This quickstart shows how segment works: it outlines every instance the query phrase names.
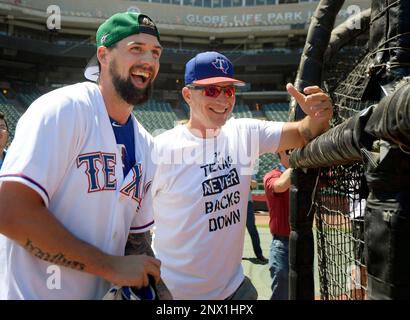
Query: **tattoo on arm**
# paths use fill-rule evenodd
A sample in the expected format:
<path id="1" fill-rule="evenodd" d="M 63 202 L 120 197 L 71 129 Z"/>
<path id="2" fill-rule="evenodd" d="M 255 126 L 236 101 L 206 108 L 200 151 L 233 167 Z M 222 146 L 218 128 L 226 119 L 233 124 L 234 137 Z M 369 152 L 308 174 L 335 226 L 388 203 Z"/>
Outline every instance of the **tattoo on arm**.
<path id="1" fill-rule="evenodd" d="M 72 260 L 68 260 L 64 255 L 63 253 L 58 253 L 54 255 L 53 255 L 49 253 L 45 252 L 38 247 L 34 246 L 32 241 L 28 238 L 27 241 L 24 247 L 27 251 L 36 257 L 42 260 L 46 261 L 50 263 L 64 266 L 73 269 L 81 271 L 85 269 L 85 264 L 77 261 Z"/>
<path id="2" fill-rule="evenodd" d="M 128 239 L 125 250 L 125 255 L 134 255 L 145 254 L 153 257 L 155 256 L 151 248 L 151 236 L 149 231 L 148 231 L 144 233 L 134 234 L 129 234 Z"/>
<path id="3" fill-rule="evenodd" d="M 310 142 L 314 138 L 312 133 L 310 129 L 308 128 L 303 128 L 301 132 L 301 134 L 303 138 L 306 142 L 306 143 Z"/>

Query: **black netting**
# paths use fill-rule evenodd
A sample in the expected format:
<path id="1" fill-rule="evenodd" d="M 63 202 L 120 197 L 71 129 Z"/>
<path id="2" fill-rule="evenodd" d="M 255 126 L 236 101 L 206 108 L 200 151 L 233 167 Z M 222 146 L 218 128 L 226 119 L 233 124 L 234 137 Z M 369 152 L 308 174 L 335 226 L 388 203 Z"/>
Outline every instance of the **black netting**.
<path id="1" fill-rule="evenodd" d="M 329 132 L 330 139 L 325 144 L 321 144 L 320 150 L 324 160 L 337 165 L 321 169 L 314 199 L 316 230 L 318 267 L 321 299 L 355 299 L 364 299 L 366 295 L 366 267 L 364 253 L 364 212 L 367 196 L 363 165 L 361 161 L 360 147 L 358 143 L 359 138 L 353 136 L 356 128 L 360 125 L 359 112 L 374 104 L 374 101 L 362 101 L 369 79 L 367 72 L 372 62 L 371 58 L 362 47 L 348 47 L 334 57 L 326 68 L 327 72 L 326 82 L 335 106 L 335 114 L 332 125 L 334 127 L 338 126 L 340 130 Z M 314 152 L 318 158 L 318 151 Z M 340 162 L 334 161 L 336 157 Z"/>
<path id="2" fill-rule="evenodd" d="M 315 212 L 318 266 L 321 299 L 364 299 L 366 290 L 366 270 L 364 252 L 364 212 L 367 195 L 365 183 L 363 179 L 363 169 L 360 163 L 349 166 L 341 166 L 330 168 L 326 170 L 322 169 L 319 176 L 319 185 L 314 202 Z"/>
<path id="3" fill-rule="evenodd" d="M 345 28 L 331 39 L 344 39 L 332 45 L 323 67 L 323 82 L 333 100 L 335 109 L 331 130 L 314 140 L 301 150 L 292 153 L 291 162 L 293 167 L 319 170 L 312 193 L 312 205 L 308 213 L 314 212 L 320 285 L 320 298 L 325 299 L 408 299 L 410 292 L 410 278 L 407 271 L 410 265 L 407 245 L 410 234 L 410 197 L 408 172 L 410 148 L 410 90 L 409 79 L 401 80 L 410 74 L 410 25 L 407 18 L 410 12 L 410 2 L 401 0 L 372 0 L 370 32 L 349 33 Z M 299 186 L 295 180 L 294 190 L 298 190 Z M 363 39 L 368 39 L 368 44 L 363 43 Z M 300 211 L 300 216 L 308 214 Z M 344 41 L 353 35 L 350 41 Z"/>

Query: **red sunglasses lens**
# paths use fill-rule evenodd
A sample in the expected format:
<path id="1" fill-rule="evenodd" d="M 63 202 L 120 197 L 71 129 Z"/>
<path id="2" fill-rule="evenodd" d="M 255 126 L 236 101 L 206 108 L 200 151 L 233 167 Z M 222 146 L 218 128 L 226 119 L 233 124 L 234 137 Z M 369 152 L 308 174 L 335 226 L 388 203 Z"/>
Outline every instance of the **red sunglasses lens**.
<path id="1" fill-rule="evenodd" d="M 228 97 L 232 97 L 235 93 L 235 87 L 231 86 L 227 87 L 224 88 L 225 96 Z"/>
<path id="2" fill-rule="evenodd" d="M 231 86 L 226 87 L 208 86 L 206 87 L 204 87 L 204 92 L 207 97 L 211 97 L 215 98 L 219 96 L 222 91 L 224 91 L 225 96 L 229 98 L 230 97 L 232 97 L 235 93 L 235 87 Z"/>
<path id="3" fill-rule="evenodd" d="M 205 95 L 209 97 L 218 97 L 220 95 L 221 91 L 221 89 L 215 86 L 208 86 L 204 88 Z"/>

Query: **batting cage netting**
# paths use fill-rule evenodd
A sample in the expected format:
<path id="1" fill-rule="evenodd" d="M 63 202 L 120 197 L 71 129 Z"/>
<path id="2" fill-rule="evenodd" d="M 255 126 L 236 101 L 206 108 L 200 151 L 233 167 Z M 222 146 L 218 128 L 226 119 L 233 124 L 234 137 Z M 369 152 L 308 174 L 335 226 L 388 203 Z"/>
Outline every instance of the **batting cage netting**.
<path id="1" fill-rule="evenodd" d="M 409 154 L 410 124 L 410 83 L 405 77 L 409 74 L 410 50 L 410 25 L 406 18 L 410 12 L 410 4 L 406 1 L 373 0 L 371 7 L 333 30 L 334 18 L 344 2 L 322 0 L 319 4 L 309 30 L 307 41 L 295 85 L 301 90 L 308 85 L 318 85 L 327 89 L 334 103 L 334 115 L 331 129 L 301 149 L 293 151 L 291 158 L 292 167 L 296 168 L 292 174 L 291 198 L 290 277 L 290 299 L 314 299 L 313 272 L 313 256 L 316 251 L 319 279 L 320 299 L 346 300 L 410 298 L 410 257 L 405 246 L 410 245 L 409 198 L 410 158 Z M 290 113 L 297 121 L 305 115 L 293 100 L 290 106 Z"/>

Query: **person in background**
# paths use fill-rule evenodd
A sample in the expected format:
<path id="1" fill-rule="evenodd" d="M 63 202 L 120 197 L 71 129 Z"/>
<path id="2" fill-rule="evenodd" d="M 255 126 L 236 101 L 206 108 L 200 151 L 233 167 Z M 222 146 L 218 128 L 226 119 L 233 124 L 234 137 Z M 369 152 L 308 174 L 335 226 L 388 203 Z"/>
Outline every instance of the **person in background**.
<path id="1" fill-rule="evenodd" d="M 246 227 L 250 236 L 254 252 L 257 259 L 260 263 L 265 264 L 269 261 L 263 256 L 262 249 L 260 245 L 260 239 L 258 231 L 255 222 L 255 217 L 253 201 L 252 196 L 252 190 L 257 188 L 257 182 L 255 176 L 252 176 L 252 178 L 249 193 L 248 201 L 247 214 Z"/>
<path id="2" fill-rule="evenodd" d="M 264 178 L 264 185 L 270 219 L 269 223 L 270 231 L 272 235 L 272 242 L 270 247 L 269 262 L 269 268 L 272 280 L 272 293 L 271 300 L 288 300 L 288 290 L 289 282 L 288 278 L 289 266 L 289 249 L 288 251 L 290 230 L 289 221 L 289 198 L 290 176 L 291 170 L 289 167 L 289 156 L 286 151 L 281 151 L 277 153 L 281 162 L 278 167 L 267 173 Z"/>
<path id="3" fill-rule="evenodd" d="M 4 159 L 6 155 L 6 151 L 5 148 L 8 142 L 9 136 L 9 131 L 7 122 L 5 118 L 5 116 L 1 111 L 0 113 L 0 169 L 1 169 Z"/>

